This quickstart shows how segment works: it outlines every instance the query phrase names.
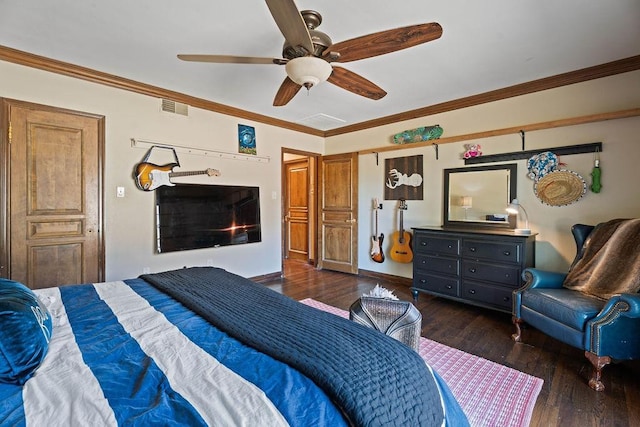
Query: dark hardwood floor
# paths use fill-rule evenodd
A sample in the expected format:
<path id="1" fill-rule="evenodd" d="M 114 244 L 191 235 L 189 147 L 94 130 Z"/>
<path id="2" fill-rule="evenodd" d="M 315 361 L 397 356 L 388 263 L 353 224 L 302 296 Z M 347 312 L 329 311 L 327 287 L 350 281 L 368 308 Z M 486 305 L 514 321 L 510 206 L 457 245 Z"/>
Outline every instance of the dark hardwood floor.
<path id="1" fill-rule="evenodd" d="M 604 370 L 605 392 L 595 392 L 588 387 L 587 380 L 591 372 L 591 366 L 584 356 L 583 352 L 553 339 L 532 328 L 525 329 L 523 333 L 524 343 L 514 343 L 511 338 L 514 328 L 509 314 L 498 312 L 421 294 L 416 305 L 423 315 L 422 335 L 436 341 L 543 379 L 544 384 L 535 406 L 531 426 L 548 426 L 579 427 L 604 426 L 635 427 L 640 425 L 640 361 L 626 362 L 609 365 Z M 352 302 L 378 284 L 393 291 L 400 299 L 412 300 L 408 280 L 381 275 L 353 275 L 321 270 L 299 261 L 286 261 L 284 278 L 267 278 L 257 281 L 296 300 L 311 298 L 347 310 Z"/>

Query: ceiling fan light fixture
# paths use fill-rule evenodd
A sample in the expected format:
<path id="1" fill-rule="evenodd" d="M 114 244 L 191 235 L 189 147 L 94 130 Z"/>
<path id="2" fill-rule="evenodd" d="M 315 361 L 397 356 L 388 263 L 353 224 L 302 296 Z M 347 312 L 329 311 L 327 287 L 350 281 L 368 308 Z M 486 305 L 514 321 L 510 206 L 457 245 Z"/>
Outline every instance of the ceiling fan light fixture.
<path id="1" fill-rule="evenodd" d="M 294 58 L 287 62 L 285 67 L 288 77 L 297 84 L 309 88 L 327 80 L 332 72 L 332 66 L 326 60 L 312 56 L 306 56 Z"/>

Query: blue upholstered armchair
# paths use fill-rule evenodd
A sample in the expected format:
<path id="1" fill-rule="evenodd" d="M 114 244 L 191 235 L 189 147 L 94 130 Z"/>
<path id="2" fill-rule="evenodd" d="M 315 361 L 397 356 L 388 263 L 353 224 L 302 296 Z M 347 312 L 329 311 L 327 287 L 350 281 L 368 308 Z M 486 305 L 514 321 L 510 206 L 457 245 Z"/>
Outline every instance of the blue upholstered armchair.
<path id="1" fill-rule="evenodd" d="M 601 379 L 602 369 L 613 360 L 627 360 L 640 358 L 640 293 L 623 293 L 615 295 L 606 300 L 575 290 L 563 287 L 567 274 L 542 271 L 531 267 L 523 272 L 523 277 L 526 282 L 523 287 L 513 292 L 513 321 L 516 327 L 516 333 L 511 337 L 519 343 L 522 338 L 520 324 L 525 322 L 546 334 L 565 343 L 585 351 L 585 356 L 593 364 L 594 370 L 588 386 L 597 391 L 605 390 Z M 570 271 L 582 257 L 590 243 L 588 237 L 595 227 L 587 225 L 577 224 L 571 228 L 577 247 L 577 254 L 572 264 Z M 639 255 L 637 246 L 627 256 L 637 258 Z M 636 270 L 633 274 L 637 277 L 640 273 Z"/>

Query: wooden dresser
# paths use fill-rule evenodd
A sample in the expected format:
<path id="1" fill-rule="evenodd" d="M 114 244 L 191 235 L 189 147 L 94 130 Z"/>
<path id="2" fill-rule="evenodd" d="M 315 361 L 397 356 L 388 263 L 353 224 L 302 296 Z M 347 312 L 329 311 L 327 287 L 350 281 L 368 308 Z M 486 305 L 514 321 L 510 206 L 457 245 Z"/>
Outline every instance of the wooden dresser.
<path id="1" fill-rule="evenodd" d="M 415 227 L 414 231 L 413 246 L 414 255 L 413 266 L 413 282 L 412 291 L 415 299 L 422 292 L 500 311 L 512 312 L 512 291 L 522 285 L 521 273 L 525 268 L 534 266 L 535 248 L 535 235 L 516 235 L 512 230 L 460 229 L 436 227 Z"/>

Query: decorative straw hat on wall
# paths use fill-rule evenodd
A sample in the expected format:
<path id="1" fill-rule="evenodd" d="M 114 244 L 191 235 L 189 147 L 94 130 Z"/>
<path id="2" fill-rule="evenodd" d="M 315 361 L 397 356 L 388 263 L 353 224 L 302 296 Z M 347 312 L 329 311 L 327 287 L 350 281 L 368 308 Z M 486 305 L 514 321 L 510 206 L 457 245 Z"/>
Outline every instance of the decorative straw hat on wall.
<path id="1" fill-rule="evenodd" d="M 577 201 L 586 193 L 586 182 L 578 173 L 568 170 L 556 170 L 548 173 L 535 182 L 534 191 L 537 197 L 544 203 L 551 206 L 559 206 L 568 205 Z"/>

